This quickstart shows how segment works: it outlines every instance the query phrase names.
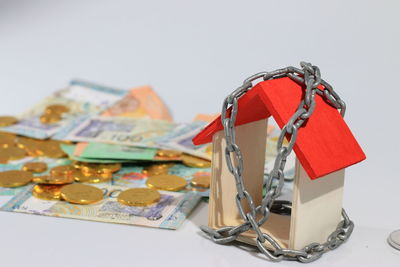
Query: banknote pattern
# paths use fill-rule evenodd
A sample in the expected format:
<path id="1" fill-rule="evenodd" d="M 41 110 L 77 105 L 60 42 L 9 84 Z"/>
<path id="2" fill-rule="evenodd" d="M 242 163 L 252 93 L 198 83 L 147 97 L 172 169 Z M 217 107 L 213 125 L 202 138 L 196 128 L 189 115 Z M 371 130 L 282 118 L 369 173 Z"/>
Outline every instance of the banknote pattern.
<path id="1" fill-rule="evenodd" d="M 88 119 L 84 121 L 64 138 L 67 140 L 81 142 L 94 142 L 114 144 L 127 145 L 143 147 L 159 147 L 160 140 L 176 129 L 180 125 L 166 121 L 156 120 L 136 119 L 117 117 L 106 117 L 97 116 Z"/>
<path id="2" fill-rule="evenodd" d="M 168 108 L 154 90 L 149 86 L 145 86 L 137 88 L 131 89 L 124 97 L 115 103 L 101 114 L 103 116 L 119 117 L 142 118 L 146 118 L 160 120 L 172 121 L 172 117 L 170 112 Z"/>
<path id="3" fill-rule="evenodd" d="M 46 98 L 32 108 L 20 115 L 18 123 L 7 127 L 1 128 L 0 130 L 40 139 L 48 138 L 60 132 L 64 132 L 71 127 L 69 123 L 73 124 L 72 128 L 83 119 L 90 115 L 96 114 L 108 107 L 125 95 L 127 91 L 107 87 L 84 81 L 73 80 L 68 88 L 57 91 L 52 95 Z M 64 114 L 62 120 L 53 124 L 44 124 L 39 120 L 40 116 L 44 111 L 46 107 L 55 104 L 66 106 L 69 108 L 69 112 Z M 58 138 L 59 140 L 62 136 L 61 134 Z"/>
<path id="4" fill-rule="evenodd" d="M 161 200 L 157 203 L 153 205 L 145 207 L 130 207 L 122 205 L 116 201 L 117 194 L 126 188 L 122 187 L 106 185 L 96 185 L 105 192 L 104 200 L 99 203 L 88 205 L 79 205 L 58 201 L 50 201 L 38 199 L 32 196 L 31 191 L 32 186 L 28 186 L 21 190 L 0 207 L 0 210 L 27 213 L 41 215 L 96 221 L 103 222 L 145 226 L 150 227 L 169 229 L 177 229 L 197 204 L 201 198 L 198 194 L 191 192 L 185 193 L 160 191 L 161 195 Z"/>

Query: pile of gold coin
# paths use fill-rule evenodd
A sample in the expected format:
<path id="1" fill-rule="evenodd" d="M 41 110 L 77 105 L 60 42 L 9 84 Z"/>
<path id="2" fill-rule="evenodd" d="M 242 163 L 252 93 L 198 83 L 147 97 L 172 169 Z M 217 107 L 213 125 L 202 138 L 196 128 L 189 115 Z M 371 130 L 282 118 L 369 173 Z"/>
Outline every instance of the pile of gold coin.
<path id="1" fill-rule="evenodd" d="M 22 159 L 26 157 L 40 157 L 59 158 L 63 158 L 67 156 L 65 152 L 60 147 L 61 142 L 53 140 L 39 140 L 27 137 L 18 136 L 14 134 L 10 133 L 6 133 L 0 132 L 0 163 L 4 164 L 9 162 L 9 161 Z"/>
<path id="2" fill-rule="evenodd" d="M 60 200 L 61 198 L 61 190 L 63 186 L 64 185 L 53 185 L 37 184 L 39 185 L 35 185 L 32 190 L 32 195 L 37 198 L 45 200 Z"/>
<path id="3" fill-rule="evenodd" d="M 45 175 L 33 176 L 33 173 L 42 173 L 46 171 L 48 167 L 46 163 L 40 162 L 28 162 L 23 165 L 22 170 L 13 170 L 0 172 L 0 187 L 18 187 L 26 185 L 31 182 L 36 183 L 32 190 L 32 195 L 37 198 L 47 200 L 64 200 L 76 204 L 91 204 L 97 202 L 103 198 L 102 190 L 92 186 L 81 184 L 74 184 L 74 182 L 87 183 L 101 183 L 111 180 L 113 173 L 121 169 L 121 164 L 100 164 L 79 162 L 75 162 L 71 165 L 60 165 L 50 169 L 49 174 Z"/>
<path id="4" fill-rule="evenodd" d="M 120 163 L 101 164 L 95 163 L 89 163 L 76 161 L 73 164 L 75 171 L 73 175 L 76 182 L 87 183 L 101 183 L 106 182 L 111 180 L 113 176 L 113 173 L 117 172 L 122 168 Z"/>
<path id="5" fill-rule="evenodd" d="M 38 184 L 53 185 L 62 185 L 69 184 L 74 182 L 74 177 L 73 175 L 74 169 L 72 166 L 68 165 L 61 165 L 55 167 L 50 170 L 50 174 L 48 175 L 37 176 L 32 179 L 33 182 Z"/>
<path id="6" fill-rule="evenodd" d="M 198 168 L 207 168 L 211 167 L 211 161 L 204 159 L 196 157 L 189 155 L 185 154 L 182 156 L 182 160 L 183 164 L 189 167 Z"/>
<path id="7" fill-rule="evenodd" d="M 40 117 L 40 122 L 44 124 L 52 124 L 58 122 L 63 119 L 62 118 L 63 114 L 69 112 L 69 108 L 63 105 L 57 104 L 53 104 L 55 105 L 50 105 L 46 107 L 44 112 Z"/>

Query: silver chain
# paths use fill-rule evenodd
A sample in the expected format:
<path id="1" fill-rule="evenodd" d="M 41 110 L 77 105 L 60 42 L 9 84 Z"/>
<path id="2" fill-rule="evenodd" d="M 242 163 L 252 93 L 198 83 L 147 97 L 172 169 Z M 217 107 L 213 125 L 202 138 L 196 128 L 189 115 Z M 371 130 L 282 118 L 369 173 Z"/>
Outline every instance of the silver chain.
<path id="1" fill-rule="evenodd" d="M 236 184 L 237 194 L 235 199 L 240 216 L 245 222 L 237 226 L 227 226 L 215 230 L 205 226 L 201 227 L 202 231 L 209 235 L 215 243 L 224 244 L 234 241 L 242 233 L 252 229 L 257 234 L 256 243 L 260 251 L 272 261 L 291 260 L 297 260 L 304 263 L 311 262 L 321 257 L 323 253 L 336 248 L 348 239 L 354 229 L 354 224 L 349 218 L 344 209 L 342 209 L 343 220 L 339 223 L 335 231 L 331 233 L 325 243 L 312 243 L 299 250 L 288 249 L 282 248 L 272 236 L 262 232 L 260 228 L 268 219 L 275 200 L 280 194 L 284 183 L 284 170 L 287 158 L 291 152 L 296 141 L 297 135 L 301 127 L 313 113 L 316 104 L 315 99 L 316 94 L 322 95 L 325 101 L 340 111 L 341 115 L 345 114 L 346 106 L 344 102 L 328 83 L 321 79 L 320 71 L 318 67 L 306 62 L 300 62 L 301 69 L 294 67 L 288 67 L 270 72 L 260 72 L 246 79 L 241 86 L 225 98 L 222 110 L 221 119 L 226 140 L 225 157 L 229 171 L 233 174 Z M 243 160 L 240 148 L 236 143 L 235 132 L 235 122 L 238 110 L 238 99 L 253 87 L 253 82 L 260 79 L 269 80 L 287 77 L 305 86 L 305 97 L 299 104 L 298 109 L 283 128 L 278 140 L 277 149 L 277 155 L 272 171 L 268 174 L 263 186 L 266 193 L 260 205 L 256 207 L 252 197 L 244 186 L 242 175 L 243 171 Z M 242 203 L 243 199 L 247 204 L 249 212 L 246 213 Z M 265 245 L 265 241 L 269 243 L 273 250 L 268 250 Z M 289 140 L 287 146 L 283 146 L 285 137 Z M 257 213 L 261 214 L 261 218 L 257 221 L 256 217 Z M 325 88 L 323 90 L 319 89 L 320 84 Z M 226 112 L 231 108 L 231 113 Z"/>

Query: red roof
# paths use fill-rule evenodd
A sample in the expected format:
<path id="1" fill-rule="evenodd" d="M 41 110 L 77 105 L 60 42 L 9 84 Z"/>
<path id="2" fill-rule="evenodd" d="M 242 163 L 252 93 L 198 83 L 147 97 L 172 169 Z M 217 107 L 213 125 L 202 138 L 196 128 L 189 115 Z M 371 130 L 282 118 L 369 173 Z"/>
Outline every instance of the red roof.
<path id="1" fill-rule="evenodd" d="M 297 157 L 305 170 L 311 179 L 315 179 L 357 163 L 365 159 L 366 157 L 349 128 L 337 110 L 323 100 L 321 96 L 316 95 L 316 107 L 312 115 L 304 126 L 300 128 L 294 149 Z M 238 112 L 235 125 L 239 125 L 267 118 L 272 115 L 278 125 L 282 128 L 296 111 L 301 100 L 303 98 L 304 88 L 289 78 L 283 78 L 260 82 L 252 89 L 239 99 L 238 104 Z M 212 141 L 212 136 L 217 132 L 223 129 L 220 115 L 193 139 L 193 144 L 198 145 L 208 143 Z"/>

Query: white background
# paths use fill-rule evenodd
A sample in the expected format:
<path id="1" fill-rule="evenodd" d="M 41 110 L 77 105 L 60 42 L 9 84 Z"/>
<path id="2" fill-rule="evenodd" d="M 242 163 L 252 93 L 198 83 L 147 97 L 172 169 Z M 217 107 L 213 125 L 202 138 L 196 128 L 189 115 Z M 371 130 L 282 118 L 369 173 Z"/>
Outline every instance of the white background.
<path id="1" fill-rule="evenodd" d="M 323 78 L 330 82 L 348 104 L 346 119 L 367 154 L 367 161 L 347 170 L 344 205 L 356 225 L 353 236 L 343 247 L 325 255 L 314 266 L 400 266 L 400 253 L 387 245 L 386 238 L 391 231 L 400 227 L 398 154 L 399 146 L 399 86 L 400 2 L 395 1 L 197 1 L 30 1 L 0 0 L 0 114 L 18 114 L 56 89 L 64 87 L 71 78 L 81 78 L 121 88 L 129 88 L 150 83 L 169 105 L 178 121 L 189 121 L 197 113 L 219 113 L 223 98 L 240 84 L 243 79 L 256 72 L 297 64 L 303 59 L 320 66 Z M 170 231 L 0 212 L 0 266 L 218 266 L 261 266 L 272 265 L 254 251 L 249 252 L 236 246 L 222 246 L 211 243 L 199 233 L 198 226 L 207 222 L 207 206 L 202 204 L 178 231 Z M 293 265 L 297 263 L 282 263 L 278 266 Z"/>

